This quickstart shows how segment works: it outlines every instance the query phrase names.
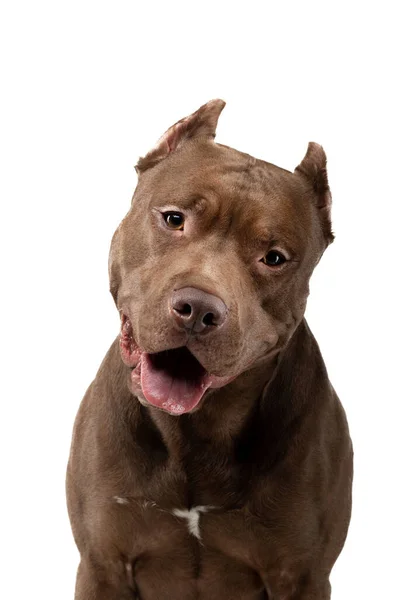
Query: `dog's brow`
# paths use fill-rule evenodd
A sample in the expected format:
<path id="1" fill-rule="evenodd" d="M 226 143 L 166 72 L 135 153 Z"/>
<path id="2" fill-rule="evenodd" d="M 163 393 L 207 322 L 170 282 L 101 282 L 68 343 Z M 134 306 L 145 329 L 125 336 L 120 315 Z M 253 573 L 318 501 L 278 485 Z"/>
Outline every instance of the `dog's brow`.
<path id="1" fill-rule="evenodd" d="M 253 244 L 255 248 L 259 251 L 264 251 L 273 247 L 278 248 L 285 249 L 290 255 L 292 259 L 296 258 L 298 256 L 298 252 L 291 241 L 289 236 L 282 234 L 278 235 L 276 231 L 270 231 L 267 233 L 264 229 L 261 235 L 255 233 L 253 240 Z"/>
<path id="2" fill-rule="evenodd" d="M 163 201 L 158 208 L 173 208 L 182 209 L 188 211 L 192 211 L 198 213 L 203 212 L 208 202 L 206 198 L 202 196 L 195 196 L 193 197 L 183 197 L 168 199 L 168 202 Z"/>
<path id="3" fill-rule="evenodd" d="M 268 230 L 262 228 L 262 231 L 256 230 L 254 232 L 254 244 L 258 247 L 263 247 L 277 243 L 281 242 L 284 243 L 289 243 L 288 236 L 283 233 L 279 233 L 276 229 L 272 228 Z"/>

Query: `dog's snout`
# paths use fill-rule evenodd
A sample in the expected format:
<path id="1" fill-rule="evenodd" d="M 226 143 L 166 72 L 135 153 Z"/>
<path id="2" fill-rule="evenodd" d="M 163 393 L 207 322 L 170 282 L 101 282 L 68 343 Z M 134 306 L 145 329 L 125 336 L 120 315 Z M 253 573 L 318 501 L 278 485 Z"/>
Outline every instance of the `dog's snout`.
<path id="1" fill-rule="evenodd" d="M 226 320 L 227 316 L 227 307 L 223 301 L 218 297 L 193 287 L 187 287 L 174 291 L 171 300 L 171 312 L 178 325 L 195 333 L 207 333 L 222 326 Z"/>

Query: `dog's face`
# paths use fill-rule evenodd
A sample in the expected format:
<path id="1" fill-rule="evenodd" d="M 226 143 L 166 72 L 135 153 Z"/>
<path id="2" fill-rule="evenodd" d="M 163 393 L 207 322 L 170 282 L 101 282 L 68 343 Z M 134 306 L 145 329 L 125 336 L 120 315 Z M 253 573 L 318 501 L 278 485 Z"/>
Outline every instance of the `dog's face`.
<path id="1" fill-rule="evenodd" d="M 311 273 L 332 238 L 330 219 L 330 194 L 326 173 L 326 158 L 322 148 L 316 144 L 310 144 L 305 158 L 293 173 L 214 142 L 216 124 L 224 103 L 217 99 L 205 105 L 192 115 L 178 122 L 167 131 L 152 151 L 138 162 L 139 182 L 133 197 L 131 208 L 114 235 L 110 258 L 111 291 L 121 315 L 121 354 L 125 364 L 132 368 L 130 380 L 131 391 L 144 403 L 150 403 L 173 414 L 181 414 L 198 408 L 207 389 L 225 385 L 237 376 L 275 354 L 286 345 L 304 314 Z"/>

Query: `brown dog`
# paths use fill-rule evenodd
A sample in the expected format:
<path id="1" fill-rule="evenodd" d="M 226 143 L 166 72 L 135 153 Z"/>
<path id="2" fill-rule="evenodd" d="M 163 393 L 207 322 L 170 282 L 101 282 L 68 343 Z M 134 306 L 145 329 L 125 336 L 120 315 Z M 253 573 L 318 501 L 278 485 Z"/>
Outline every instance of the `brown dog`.
<path id="1" fill-rule="evenodd" d="M 326 600 L 330 598 L 329 574 L 346 538 L 351 509 L 352 449 L 345 414 L 327 375 L 317 343 L 304 319 L 309 279 L 325 248 L 332 240 L 326 158 L 321 146 L 311 143 L 304 159 L 293 173 L 214 142 L 216 124 L 225 102 L 216 99 L 171 127 L 136 167 L 139 179 L 130 210 L 113 237 L 110 259 L 111 291 L 121 316 L 121 330 L 84 398 L 77 417 L 67 475 L 68 506 L 75 539 L 81 555 L 75 594 L 76 600 Z"/>

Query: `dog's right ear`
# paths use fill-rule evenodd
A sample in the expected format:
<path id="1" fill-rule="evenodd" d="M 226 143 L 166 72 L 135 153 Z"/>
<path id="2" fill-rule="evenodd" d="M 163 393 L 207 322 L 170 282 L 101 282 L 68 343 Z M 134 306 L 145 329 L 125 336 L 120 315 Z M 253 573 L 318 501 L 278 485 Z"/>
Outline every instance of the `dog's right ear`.
<path id="1" fill-rule="evenodd" d="M 211 139 L 215 138 L 217 125 L 220 114 L 225 106 L 225 102 L 220 99 L 215 99 L 202 106 L 194 113 L 180 120 L 170 127 L 157 142 L 155 147 L 144 156 L 140 158 L 135 168 L 139 175 L 148 169 L 154 166 L 173 152 L 186 140 L 195 137 L 201 136 Z"/>

